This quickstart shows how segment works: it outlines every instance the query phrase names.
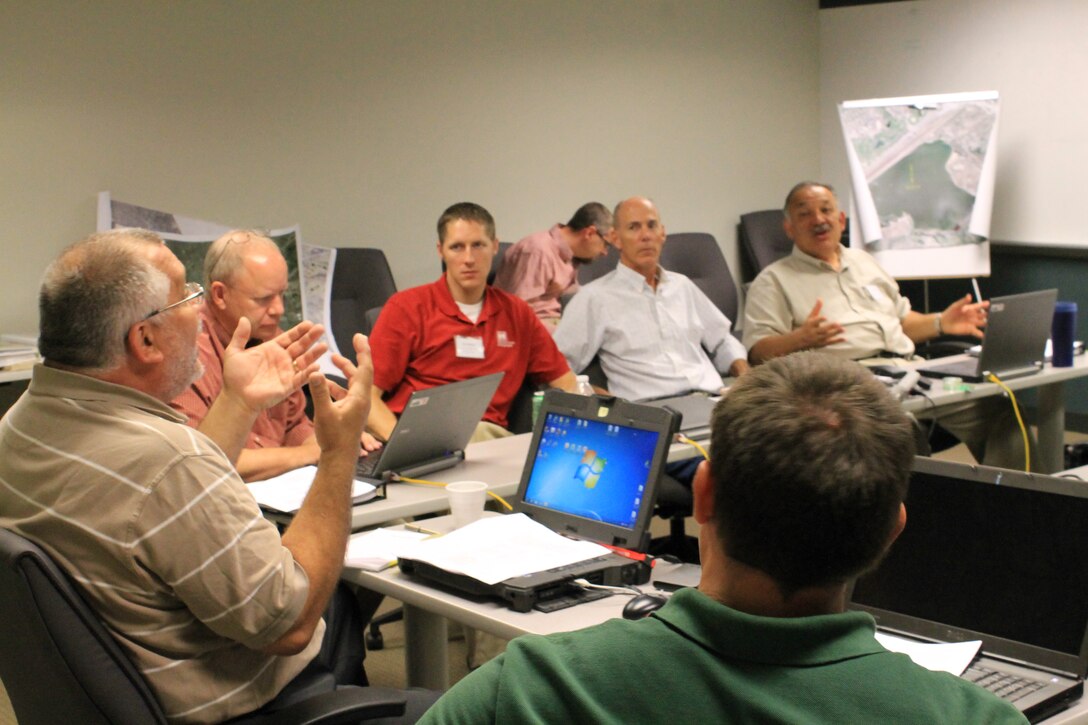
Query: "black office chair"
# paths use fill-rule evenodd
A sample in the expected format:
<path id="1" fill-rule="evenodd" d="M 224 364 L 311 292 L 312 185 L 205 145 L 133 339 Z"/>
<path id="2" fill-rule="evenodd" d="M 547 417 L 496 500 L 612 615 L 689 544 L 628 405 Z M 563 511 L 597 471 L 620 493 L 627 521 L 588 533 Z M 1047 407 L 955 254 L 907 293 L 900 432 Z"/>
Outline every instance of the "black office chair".
<path id="1" fill-rule="evenodd" d="M 167 722 L 164 712 L 140 673 L 91 609 L 71 581 L 39 546 L 10 531 L 0 528 L 0 675 L 20 725 L 54 725 L 58 723 L 78 723 L 82 725 L 159 725 Z M 273 713 L 247 715 L 228 721 L 238 725 L 296 725 L 307 723 L 332 725 L 382 717 L 403 716 L 406 702 L 402 693 L 388 688 L 349 688 L 322 693 Z M 333 682 L 331 673 L 314 674 L 314 684 L 323 678 Z"/>
<path id="2" fill-rule="evenodd" d="M 619 251 L 612 245 L 608 245 L 606 255 L 596 258 L 592 262 L 580 264 L 577 268 L 577 277 L 579 285 L 585 285 L 607 274 L 615 269 L 619 260 Z"/>
<path id="3" fill-rule="evenodd" d="M 390 267 L 382 250 L 371 248 L 338 248 L 334 267 L 330 292 L 330 315 L 329 326 L 336 344 L 342 354 L 352 358 L 352 337 L 357 331 L 368 335 L 372 328 L 372 321 L 367 313 L 374 308 L 380 308 L 397 290 Z"/>
<path id="4" fill-rule="evenodd" d="M 709 233 L 679 233 L 668 235 L 661 252 L 660 263 L 664 269 L 682 274 L 693 281 L 736 327 L 740 324 L 737 318 L 739 306 L 737 287 L 727 262 L 715 238 Z"/>
<path id="5" fill-rule="evenodd" d="M 738 227 L 741 255 L 741 280 L 746 284 L 752 281 L 765 267 L 789 254 L 793 245 L 783 228 L 784 216 L 781 209 L 762 210 L 741 215 Z"/>

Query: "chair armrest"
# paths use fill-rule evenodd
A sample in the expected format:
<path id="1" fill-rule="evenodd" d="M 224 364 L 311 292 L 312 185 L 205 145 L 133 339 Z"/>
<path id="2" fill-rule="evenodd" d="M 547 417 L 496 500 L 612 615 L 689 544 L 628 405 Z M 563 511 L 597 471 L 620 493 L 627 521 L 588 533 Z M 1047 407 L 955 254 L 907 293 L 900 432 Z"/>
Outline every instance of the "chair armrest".
<path id="1" fill-rule="evenodd" d="M 246 725 L 345 725 L 371 719 L 403 716 L 406 708 L 406 698 L 401 690 L 379 687 L 345 687 L 306 699 L 270 713 L 230 721 Z"/>

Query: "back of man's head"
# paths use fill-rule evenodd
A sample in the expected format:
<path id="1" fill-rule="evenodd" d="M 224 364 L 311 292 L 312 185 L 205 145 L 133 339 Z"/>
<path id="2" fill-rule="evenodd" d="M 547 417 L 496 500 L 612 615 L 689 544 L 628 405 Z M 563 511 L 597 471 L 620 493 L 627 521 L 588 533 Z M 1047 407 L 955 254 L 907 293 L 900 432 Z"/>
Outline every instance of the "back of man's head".
<path id="1" fill-rule="evenodd" d="M 229 286 L 235 273 L 243 267 L 247 255 L 255 250 L 282 256 L 280 249 L 263 231 L 254 229 L 238 229 L 227 232 L 213 242 L 205 255 L 203 271 L 205 288 L 210 290 L 213 282 L 222 282 Z"/>
<path id="2" fill-rule="evenodd" d="M 883 385 L 859 364 L 822 353 L 803 352 L 766 362 L 738 380 L 714 410 L 710 469 L 714 480 L 714 524 L 727 556 L 770 575 L 786 596 L 804 588 L 831 585 L 849 581 L 879 562 L 897 522 L 899 508 L 904 499 L 914 450 L 912 424 Z"/>
<path id="3" fill-rule="evenodd" d="M 439 243 L 445 240 L 447 226 L 451 221 L 459 220 L 478 223 L 482 225 L 489 239 L 496 240 L 496 225 L 493 217 L 485 208 L 472 202 L 459 202 L 448 207 L 440 217 L 437 223 L 437 228 Z"/>
<path id="4" fill-rule="evenodd" d="M 116 229 L 90 236 L 67 248 L 47 269 L 43 276 L 39 294 L 40 331 L 38 344 L 41 353 L 47 362 L 90 371 L 108 370 L 118 366 L 125 352 L 125 336 L 129 327 L 166 302 L 170 282 L 139 249 L 142 244 L 162 244 L 161 238 L 151 232 L 139 229 Z"/>
<path id="5" fill-rule="evenodd" d="M 612 229 L 613 223 L 612 212 L 600 202 L 590 202 L 581 206 L 565 225 L 573 231 L 581 231 L 594 226 L 599 234 L 606 235 Z"/>

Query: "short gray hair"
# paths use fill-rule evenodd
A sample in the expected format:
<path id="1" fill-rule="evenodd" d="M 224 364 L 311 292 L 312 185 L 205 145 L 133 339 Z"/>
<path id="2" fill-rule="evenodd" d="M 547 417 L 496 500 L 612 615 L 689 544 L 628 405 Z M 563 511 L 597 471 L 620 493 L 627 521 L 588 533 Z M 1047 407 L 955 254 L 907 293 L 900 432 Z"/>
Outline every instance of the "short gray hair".
<path id="1" fill-rule="evenodd" d="M 613 228 L 613 220 L 612 213 L 602 204 L 598 202 L 589 202 L 580 207 L 566 224 L 572 230 L 577 232 L 594 225 L 599 234 L 605 235 Z"/>
<path id="2" fill-rule="evenodd" d="M 783 206 L 783 213 L 788 219 L 789 215 L 789 208 L 795 195 L 805 189 L 812 187 L 824 188 L 829 192 L 837 199 L 836 193 L 833 187 L 829 184 L 810 180 L 806 180 L 798 183 L 793 186 L 788 193 Z"/>
<path id="3" fill-rule="evenodd" d="M 206 254 L 204 261 L 204 287 L 210 291 L 212 282 L 217 281 L 227 283 L 244 264 L 245 254 L 252 244 L 274 249 L 282 255 L 279 246 L 267 236 L 268 232 L 258 229 L 236 229 L 226 233 L 213 242 Z"/>
<path id="4" fill-rule="evenodd" d="M 112 370 L 120 364 L 125 354 L 126 334 L 129 328 L 165 303 L 169 293 L 169 279 L 140 250 L 144 244 L 164 244 L 159 236 L 146 230 L 122 228 L 92 235 L 69 247 L 48 267 L 43 276 L 39 296 L 40 329 L 39 348 L 44 360 L 74 368 L 96 371 Z"/>

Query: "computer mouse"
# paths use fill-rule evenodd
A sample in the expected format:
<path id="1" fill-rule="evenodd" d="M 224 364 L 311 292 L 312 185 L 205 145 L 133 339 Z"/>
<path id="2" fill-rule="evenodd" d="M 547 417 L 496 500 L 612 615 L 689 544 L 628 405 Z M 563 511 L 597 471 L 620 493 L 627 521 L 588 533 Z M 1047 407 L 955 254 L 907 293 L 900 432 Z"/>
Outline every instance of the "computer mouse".
<path id="1" fill-rule="evenodd" d="M 660 608 L 667 602 L 668 598 L 664 595 L 651 593 L 643 593 L 632 598 L 624 607 L 622 611 L 623 618 L 630 620 L 635 620 L 643 618 Z"/>

